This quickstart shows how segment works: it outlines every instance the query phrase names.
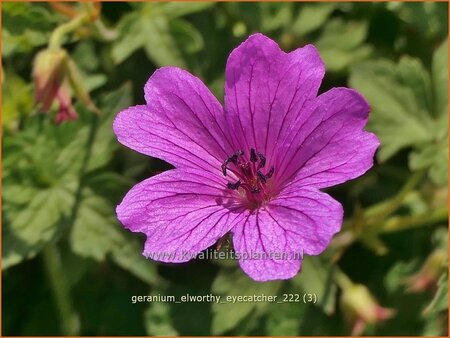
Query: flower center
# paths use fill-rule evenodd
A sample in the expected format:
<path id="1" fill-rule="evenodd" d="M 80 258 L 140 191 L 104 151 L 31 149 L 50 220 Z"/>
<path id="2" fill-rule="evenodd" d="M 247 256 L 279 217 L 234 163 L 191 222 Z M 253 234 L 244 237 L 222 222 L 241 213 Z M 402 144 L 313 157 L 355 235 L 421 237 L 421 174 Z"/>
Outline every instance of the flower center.
<path id="1" fill-rule="evenodd" d="M 249 202 L 254 206 L 258 206 L 262 203 L 270 198 L 269 193 L 268 181 L 273 176 L 274 170 L 273 166 L 266 172 L 263 171 L 266 164 L 266 159 L 264 155 L 252 148 L 250 150 L 250 159 L 248 160 L 244 157 L 244 153 L 241 149 L 226 159 L 221 166 L 223 175 L 227 177 L 227 171 L 233 172 L 239 179 L 234 183 L 227 183 L 227 188 L 231 190 L 237 190 L 241 195 L 246 197 Z"/>

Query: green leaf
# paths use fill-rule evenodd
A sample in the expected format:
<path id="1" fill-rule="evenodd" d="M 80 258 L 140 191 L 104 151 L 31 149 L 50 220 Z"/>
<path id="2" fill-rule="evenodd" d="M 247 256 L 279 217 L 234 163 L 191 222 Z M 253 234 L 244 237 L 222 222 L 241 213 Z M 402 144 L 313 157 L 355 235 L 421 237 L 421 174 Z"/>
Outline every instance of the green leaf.
<path id="1" fill-rule="evenodd" d="M 260 8 L 261 24 L 261 30 L 265 32 L 273 31 L 286 26 L 292 21 L 292 4 L 288 3 L 275 3 L 268 2 L 264 3 L 259 3 Z"/>
<path id="2" fill-rule="evenodd" d="M 368 45 L 364 44 L 368 30 L 368 24 L 364 21 L 343 21 L 340 17 L 330 21 L 325 27 L 319 39 L 317 40 L 316 45 L 326 66 L 327 70 L 339 72 L 345 69 L 352 64 L 368 58 L 372 52 L 372 48 Z"/>
<path id="3" fill-rule="evenodd" d="M 55 239 L 64 226 L 64 222 L 70 215 L 71 208 L 74 200 L 74 186 L 57 186 L 47 189 L 37 191 L 31 196 L 23 196 L 27 204 L 16 205 L 12 204 L 8 197 L 16 198 L 11 194 L 20 191 L 19 187 L 6 185 L 4 192 L 3 228 L 2 233 L 3 237 L 2 256 L 3 260 L 2 269 L 6 269 L 16 264 L 20 263 L 23 259 L 32 258 L 49 242 Z"/>
<path id="4" fill-rule="evenodd" d="M 146 34 L 147 38 L 143 47 L 148 57 L 158 66 L 163 66 L 174 65 L 182 67 L 186 67 L 181 51 L 178 47 L 175 38 L 172 33 L 171 24 L 168 18 L 163 15 L 153 17 L 149 17 L 143 26 L 144 34 Z"/>
<path id="5" fill-rule="evenodd" d="M 9 57 L 17 53 L 24 53 L 29 52 L 34 48 L 38 46 L 43 45 L 47 42 L 48 36 L 50 31 L 60 19 L 57 16 L 51 15 L 47 8 L 39 4 L 23 2 L 12 2 L 8 3 L 4 3 L 2 7 L 2 57 Z"/>
<path id="6" fill-rule="evenodd" d="M 419 60 L 408 56 L 402 57 L 398 64 L 383 60 L 361 64 L 352 68 L 350 79 L 350 84 L 363 93 L 370 104 L 373 112 L 369 124 L 369 129 L 373 130 L 381 140 L 381 144 L 378 158 L 381 162 L 385 161 L 402 149 L 409 147 L 413 148 L 409 158 L 409 166 L 411 170 L 427 169 L 430 179 L 437 184 L 443 184 L 447 183 L 448 159 L 448 116 L 447 112 L 448 106 L 447 90 L 448 86 L 447 63 L 448 57 L 447 46 L 447 40 L 436 50 L 433 60 L 433 70 L 431 76 L 425 69 Z"/>
<path id="7" fill-rule="evenodd" d="M 126 232 L 116 219 L 115 213 L 110 202 L 105 199 L 95 195 L 91 189 L 86 188 L 83 194 L 76 219 L 70 235 L 70 242 L 73 252 L 83 257 L 91 258 L 98 261 L 104 261 L 109 255 L 114 262 L 140 279 L 147 283 L 152 284 L 158 283 L 158 279 L 156 271 L 156 265 L 143 257 L 141 253 L 143 245 L 133 237 L 127 236 Z"/>
<path id="8" fill-rule="evenodd" d="M 40 123 L 38 117 L 32 117 L 28 129 L 14 134 L 7 133 L 4 138 L 3 186 L 4 190 L 3 198 L 4 222 L 3 234 L 7 241 L 3 248 L 2 254 L 4 260 L 3 269 L 20 262 L 24 259 L 33 257 L 49 242 L 55 240 L 58 235 L 68 224 L 75 198 L 78 182 L 76 175 L 72 168 L 80 168 L 82 159 L 79 155 L 81 148 L 74 148 L 72 143 L 68 142 L 73 136 L 76 129 L 73 125 L 60 129 L 52 123 Z"/>
<path id="9" fill-rule="evenodd" d="M 435 115 L 448 115 L 448 39 L 446 39 L 435 52 L 433 56 L 432 71 L 433 92 L 435 100 Z"/>
<path id="10" fill-rule="evenodd" d="M 187 67 L 183 56 L 186 53 L 194 53 L 201 49 L 203 45 L 203 41 L 202 37 L 194 27 L 189 23 L 179 17 L 202 9 L 202 6 L 188 10 L 182 4 L 168 3 L 147 3 L 138 11 L 134 11 L 124 17 L 120 23 L 118 28 L 120 35 L 112 50 L 112 56 L 116 63 L 120 63 L 130 56 L 137 49 L 143 48 L 149 58 L 158 66 L 174 65 L 182 67 Z"/>
<path id="11" fill-rule="evenodd" d="M 442 38 L 448 34 L 448 28 L 447 24 L 448 20 L 448 11 L 446 3 L 432 2 L 425 3 L 395 3 L 389 3 L 393 6 L 388 6 L 398 13 L 400 18 L 410 25 L 423 36 L 428 39 Z"/>
<path id="12" fill-rule="evenodd" d="M 46 7 L 36 4 L 24 2 L 12 3 L 4 3 L 2 7 L 2 26 L 14 34 L 19 34 L 23 33 L 25 29 L 39 30 L 41 31 L 50 29 L 56 21 L 54 16 L 50 14 Z"/>
<path id="13" fill-rule="evenodd" d="M 433 57 L 432 72 L 432 91 L 434 102 L 430 102 L 430 114 L 437 116 L 434 120 L 434 142 L 419 146 L 416 151 L 412 152 L 409 159 L 409 165 L 411 169 L 416 170 L 425 168 L 429 168 L 429 175 L 432 181 L 439 185 L 445 185 L 448 181 L 448 87 L 448 41 L 447 38 L 435 52 Z"/>
<path id="14" fill-rule="evenodd" d="M 97 122 L 98 126 L 92 140 L 92 146 L 90 156 L 86 168 L 86 173 L 100 168 L 108 163 L 111 159 L 113 152 L 119 145 L 112 130 L 112 124 L 115 117 L 121 110 L 131 105 L 132 101 L 132 89 L 130 84 L 128 83 L 116 90 L 102 96 L 98 101 L 98 106 L 101 108 L 102 114 Z M 83 132 L 84 133 L 88 134 L 90 126 L 87 126 Z"/>
<path id="15" fill-rule="evenodd" d="M 86 173 L 104 166 L 110 159 L 117 144 L 111 129 L 112 119 L 120 109 L 130 104 L 131 91 L 128 85 L 102 97 L 99 103 L 106 113 L 99 120 L 99 126 L 91 140 L 91 125 L 85 125 L 80 121 L 55 126 L 50 120 L 43 121 L 40 117 L 31 117 L 25 130 L 15 133 L 6 133 L 4 138 L 3 187 L 4 226 L 3 235 L 9 242 L 3 246 L 4 269 L 36 255 L 48 242 L 55 240 L 60 232 L 69 225 L 82 170 Z M 131 248 L 123 244 L 122 248 L 114 251 L 114 258 L 121 266 L 131 269 L 140 269 L 140 265 L 132 266 L 137 259 L 128 251 L 135 252 L 136 247 Z M 135 272 L 145 280 L 151 280 L 145 269 Z M 113 209 L 108 211 L 114 216 Z M 86 157 L 88 150 L 91 156 Z"/>
<path id="16" fill-rule="evenodd" d="M 165 10 L 167 14 L 171 19 L 176 18 L 195 13 L 200 12 L 215 6 L 215 2 L 169 2 L 164 4 Z"/>
<path id="17" fill-rule="evenodd" d="M 332 277 L 332 272 L 333 270 L 331 264 L 325 264 L 320 257 L 314 256 L 308 256 L 303 259 L 301 272 L 290 281 L 293 285 L 299 288 L 304 293 L 311 294 L 315 294 L 317 298 L 317 303 L 315 304 L 327 314 L 331 314 L 335 311 L 337 287 L 334 283 Z"/>
<path id="18" fill-rule="evenodd" d="M 142 30 L 139 24 L 136 23 L 140 21 L 140 12 L 134 11 L 124 17 L 120 22 L 117 28 L 120 34 L 117 40 L 114 44 L 112 50 L 112 57 L 116 63 L 121 63 L 126 59 L 134 52 L 141 47 L 145 43 L 144 34 L 142 34 Z"/>
<path id="19" fill-rule="evenodd" d="M 301 37 L 318 29 L 323 26 L 334 9 L 335 9 L 336 5 L 335 3 L 321 3 L 315 4 L 303 3 L 298 15 L 293 23 L 291 28 L 293 33 Z"/>
<path id="20" fill-rule="evenodd" d="M 420 96 L 414 95 L 419 91 L 418 87 L 413 87 L 400 75 L 405 74 L 404 68 L 416 72 L 409 77 L 426 79 L 426 75 L 422 66 L 418 66 L 418 62 L 409 58 L 403 58 L 398 65 L 385 60 L 363 63 L 352 68 L 350 78 L 350 85 L 360 91 L 368 101 L 372 109 L 372 113 L 369 122 L 369 128 L 380 138 L 381 142 L 378 158 L 382 163 L 404 148 L 416 144 L 421 144 L 431 141 L 433 136 L 433 122 L 427 117 L 427 113 L 420 109 L 425 104 L 423 100 L 425 94 Z"/>
<path id="21" fill-rule="evenodd" d="M 29 115 L 33 109 L 34 99 L 32 93 L 32 86 L 14 73 L 9 73 L 4 76 L 4 80 L 2 88 L 2 125 L 8 128 L 16 128 L 20 117 Z"/>
<path id="22" fill-rule="evenodd" d="M 298 336 L 299 334 L 300 324 L 308 308 L 308 305 L 301 303 L 301 304 L 294 302 L 287 302 L 281 304 L 275 303 L 270 305 L 270 306 L 265 323 L 266 334 L 269 336 Z M 287 289 L 286 294 L 295 294 L 296 290 L 292 287 Z"/>
<path id="23" fill-rule="evenodd" d="M 173 319 L 170 312 L 170 304 L 163 302 L 153 302 L 148 309 L 144 312 L 144 321 L 146 328 L 147 334 L 151 336 L 179 336 L 179 332 L 174 328 Z M 158 295 L 152 292 L 151 296 L 156 296 Z"/>
<path id="24" fill-rule="evenodd" d="M 439 185 L 443 185 L 447 183 L 448 165 L 448 144 L 447 142 L 440 142 L 439 144 L 435 144 L 431 143 L 417 148 L 417 150 L 411 153 L 409 159 L 409 167 L 413 170 L 417 170 L 422 169 L 429 168 L 429 176 L 433 182 Z"/>
<path id="25" fill-rule="evenodd" d="M 200 33 L 196 29 L 193 25 L 186 21 L 182 20 L 175 20 L 171 22 L 170 28 L 170 32 L 178 43 L 179 48 L 187 53 L 194 53 L 200 51 L 203 47 L 203 39 Z"/>
<path id="26" fill-rule="evenodd" d="M 227 269 L 223 268 L 219 273 L 212 285 L 212 292 L 216 295 L 220 295 L 224 301 L 229 297 L 237 296 L 268 295 L 275 296 L 282 285 L 280 281 L 276 281 L 260 283 L 254 281 L 244 274 L 241 269 Z M 234 328 L 252 313 L 258 309 L 261 311 L 261 315 L 272 305 L 267 302 L 237 302 L 233 304 L 231 301 L 226 303 L 214 303 L 212 306 L 213 315 L 212 330 L 212 335 L 220 335 Z"/>
<path id="27" fill-rule="evenodd" d="M 292 21 L 293 4 L 289 3 L 275 2 L 249 3 L 241 2 L 229 2 L 224 5 L 228 14 L 233 17 L 234 25 L 234 34 L 237 36 L 242 36 L 245 31 L 251 31 L 270 32 L 289 26 Z"/>

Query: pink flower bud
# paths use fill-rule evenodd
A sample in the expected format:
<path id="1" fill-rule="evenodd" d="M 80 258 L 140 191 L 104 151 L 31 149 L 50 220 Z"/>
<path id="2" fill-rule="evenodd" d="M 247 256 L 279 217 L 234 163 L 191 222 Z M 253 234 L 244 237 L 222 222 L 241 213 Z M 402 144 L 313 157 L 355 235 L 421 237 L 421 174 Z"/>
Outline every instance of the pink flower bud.
<path id="1" fill-rule="evenodd" d="M 74 95 L 91 110 L 98 113 L 98 110 L 92 102 L 87 91 L 85 89 L 81 77 L 75 64 L 71 59 L 65 50 L 61 49 L 56 50 L 46 49 L 37 54 L 34 61 L 33 70 L 33 76 L 35 88 L 35 97 L 36 103 L 40 105 L 41 111 L 48 112 L 55 101 L 60 105 L 54 121 L 58 124 L 65 121 L 78 119 L 78 115 L 72 104 L 72 95 Z"/>
<path id="2" fill-rule="evenodd" d="M 421 268 L 419 272 L 413 275 L 406 279 L 407 290 L 410 292 L 422 292 L 427 290 L 431 290 L 435 289 L 437 284 L 438 280 L 445 268 L 447 253 L 443 250 L 440 249 L 433 252 L 427 259 Z"/>
<path id="3" fill-rule="evenodd" d="M 364 330 L 367 324 L 376 324 L 386 320 L 394 316 L 395 314 L 395 310 L 382 307 L 378 304 L 376 300 L 370 292 L 364 285 L 355 284 L 344 289 L 341 299 L 341 304 L 344 314 L 347 320 L 352 327 L 352 335 L 360 335 Z"/>

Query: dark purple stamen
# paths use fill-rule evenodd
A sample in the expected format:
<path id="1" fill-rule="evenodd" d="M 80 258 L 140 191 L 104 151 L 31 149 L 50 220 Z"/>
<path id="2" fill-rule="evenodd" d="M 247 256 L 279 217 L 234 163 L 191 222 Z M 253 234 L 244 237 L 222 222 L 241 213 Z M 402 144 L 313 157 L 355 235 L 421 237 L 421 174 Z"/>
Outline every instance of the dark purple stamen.
<path id="1" fill-rule="evenodd" d="M 259 170 L 257 170 L 257 174 L 260 179 L 263 183 L 266 183 L 267 181 L 267 179 L 265 175 Z"/>
<path id="2" fill-rule="evenodd" d="M 235 184 L 230 182 L 226 184 L 227 188 L 231 190 L 239 190 L 240 194 L 245 193 L 248 199 L 253 203 L 258 203 L 270 197 L 270 186 L 266 187 L 267 182 L 272 176 L 274 172 L 274 167 L 273 165 L 265 175 L 261 169 L 266 166 L 266 157 L 254 148 L 250 148 L 250 157 L 246 159 L 243 157 L 244 153 L 241 149 L 227 158 L 222 165 L 222 171 L 225 177 L 227 174 L 227 170 L 231 170 L 233 174 L 237 176 L 238 180 Z"/>
<path id="3" fill-rule="evenodd" d="M 227 188 L 233 190 L 237 190 L 241 184 L 241 182 L 239 180 L 235 183 L 227 183 Z"/>
<path id="4" fill-rule="evenodd" d="M 256 152 L 254 148 L 251 148 L 250 157 L 250 161 L 253 162 L 257 162 L 258 158 L 256 154 Z"/>
<path id="5" fill-rule="evenodd" d="M 260 162 L 258 166 L 258 169 L 263 168 L 265 166 L 266 162 L 266 158 L 259 152 L 258 151 L 258 156 L 260 160 Z"/>
<path id="6" fill-rule="evenodd" d="M 238 155 L 236 152 L 235 154 L 234 154 L 228 158 L 228 162 L 235 163 L 235 164 L 237 163 Z"/>
<path id="7" fill-rule="evenodd" d="M 221 166 L 222 172 L 225 177 L 227 174 L 227 167 L 228 163 L 232 163 L 237 164 L 238 158 L 243 155 L 243 151 L 240 150 L 226 159 Z"/>
<path id="8" fill-rule="evenodd" d="M 225 161 L 221 166 L 223 175 L 226 176 L 227 174 L 227 161 Z"/>

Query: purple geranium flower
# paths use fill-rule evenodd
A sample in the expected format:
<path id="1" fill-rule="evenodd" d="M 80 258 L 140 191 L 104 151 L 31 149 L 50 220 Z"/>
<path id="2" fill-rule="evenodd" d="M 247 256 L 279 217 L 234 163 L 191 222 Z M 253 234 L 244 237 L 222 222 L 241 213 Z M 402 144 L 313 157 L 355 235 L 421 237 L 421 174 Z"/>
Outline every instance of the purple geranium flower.
<path id="1" fill-rule="evenodd" d="M 234 249 L 244 272 L 257 281 L 292 278 L 300 270 L 302 254 L 318 255 L 327 247 L 333 235 L 340 230 L 343 218 L 342 205 L 320 190 L 360 176 L 372 166 L 374 153 L 379 144 L 376 136 L 363 130 L 368 118 L 369 106 L 358 92 L 345 88 L 335 88 L 316 96 L 324 74 L 324 66 L 315 47 L 309 44 L 290 53 L 283 52 L 275 42 L 260 33 L 251 36 L 230 54 L 226 67 L 225 104 L 223 108 L 200 79 L 177 67 L 162 67 L 151 76 L 144 88 L 146 105 L 133 106 L 119 113 L 114 122 L 114 130 L 120 142 L 133 150 L 170 162 L 176 168 L 143 181 L 132 188 L 117 209 L 118 218 L 128 230 L 147 234 L 143 255 L 153 259 L 168 262 L 185 262 L 231 231 Z"/>

